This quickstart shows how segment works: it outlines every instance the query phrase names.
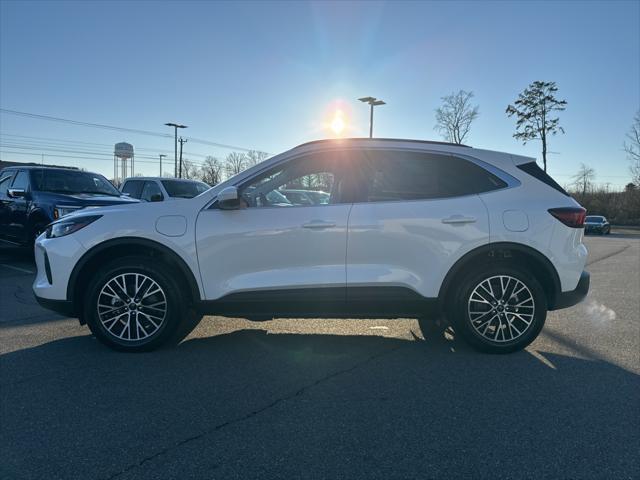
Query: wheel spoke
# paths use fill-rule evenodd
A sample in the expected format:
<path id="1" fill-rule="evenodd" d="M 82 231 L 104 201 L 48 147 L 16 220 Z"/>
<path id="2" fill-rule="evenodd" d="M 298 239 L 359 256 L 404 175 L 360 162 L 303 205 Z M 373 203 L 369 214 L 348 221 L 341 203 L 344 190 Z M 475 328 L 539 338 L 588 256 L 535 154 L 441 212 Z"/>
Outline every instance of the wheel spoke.
<path id="1" fill-rule="evenodd" d="M 119 342 L 136 342 L 147 339 L 158 332 L 165 320 L 168 308 L 166 295 L 158 283 L 145 274 L 132 272 L 117 275 L 113 277 L 104 284 L 98 296 L 97 309 L 98 317 L 104 329 Z M 142 303 L 143 299 L 147 299 L 148 305 Z"/>
<path id="2" fill-rule="evenodd" d="M 467 312 L 469 321 L 476 333 L 491 342 L 498 343 L 510 342 L 522 336 L 529 328 L 535 316 L 535 302 L 529 287 L 517 278 L 509 275 L 498 275 L 484 279 L 478 283 L 468 298 Z M 515 313 L 514 308 L 520 311 Z"/>

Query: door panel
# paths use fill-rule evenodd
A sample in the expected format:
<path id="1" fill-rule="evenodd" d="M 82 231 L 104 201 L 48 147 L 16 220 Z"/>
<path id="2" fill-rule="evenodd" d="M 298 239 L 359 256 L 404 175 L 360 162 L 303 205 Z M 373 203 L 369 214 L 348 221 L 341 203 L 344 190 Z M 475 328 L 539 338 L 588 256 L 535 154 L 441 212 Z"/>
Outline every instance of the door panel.
<path id="1" fill-rule="evenodd" d="M 8 189 L 12 181 L 14 173 L 13 171 L 4 171 L 0 173 L 0 238 L 7 238 L 9 235 L 8 229 L 9 223 L 9 216 L 10 206 L 12 199 L 8 197 Z"/>
<path id="2" fill-rule="evenodd" d="M 235 210 L 207 209 L 199 214 L 196 227 L 198 257 L 206 299 L 213 300 L 233 293 L 260 290 L 317 289 L 325 286 L 342 293 L 336 302 L 343 302 L 346 285 L 346 270 L 345 265 L 347 234 L 347 224 L 351 203 L 342 203 L 341 189 L 345 163 L 340 156 L 329 154 L 312 154 L 282 163 L 238 186 L 242 208 Z M 292 202 L 281 192 L 287 189 L 330 192 L 329 204 L 309 205 Z"/>
<path id="3" fill-rule="evenodd" d="M 489 242 L 489 229 L 486 209 L 477 194 L 463 197 L 442 199 L 354 204 L 349 221 L 349 235 L 347 257 L 347 287 L 380 286 L 390 286 L 407 287 L 426 297 L 436 297 L 441 283 L 452 264 L 469 250 Z"/>
<path id="4" fill-rule="evenodd" d="M 207 300 L 215 300 L 229 294 L 244 291 L 268 289 L 344 287 L 346 283 L 345 261 L 348 217 L 351 204 L 301 206 L 278 208 L 249 208 L 238 210 L 207 209 L 199 214 L 196 227 L 196 240 L 202 280 Z"/>
<path id="5" fill-rule="evenodd" d="M 366 151 L 359 161 L 359 197 L 350 214 L 347 260 L 347 296 L 350 303 L 360 287 L 397 287 L 410 289 L 425 297 L 437 297 L 441 283 L 452 265 L 463 255 L 473 249 L 489 242 L 489 227 L 487 210 L 477 193 L 503 187 L 502 181 L 470 161 L 437 152 L 381 149 Z"/>
<path id="6" fill-rule="evenodd" d="M 10 188 L 22 189 L 26 192 L 24 197 L 10 198 L 10 202 L 8 205 L 8 235 L 10 239 L 21 243 L 26 241 L 29 232 L 27 232 L 27 214 L 29 206 L 29 200 L 30 196 L 29 187 L 29 172 L 20 169 L 13 180 Z"/>

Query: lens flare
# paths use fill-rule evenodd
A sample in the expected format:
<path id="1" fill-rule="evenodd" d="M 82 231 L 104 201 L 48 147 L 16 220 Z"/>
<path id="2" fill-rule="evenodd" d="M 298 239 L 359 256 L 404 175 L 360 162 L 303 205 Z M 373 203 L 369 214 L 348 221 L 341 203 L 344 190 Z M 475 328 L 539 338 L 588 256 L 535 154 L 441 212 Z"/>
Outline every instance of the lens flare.
<path id="1" fill-rule="evenodd" d="M 343 111 L 339 109 L 334 111 L 333 116 L 329 123 L 329 128 L 336 136 L 340 136 L 344 131 L 346 127 L 346 123 Z"/>
<path id="2" fill-rule="evenodd" d="M 331 123 L 330 129 L 337 135 L 341 135 L 344 130 L 345 126 L 345 122 L 342 116 L 340 116 L 336 115 Z"/>

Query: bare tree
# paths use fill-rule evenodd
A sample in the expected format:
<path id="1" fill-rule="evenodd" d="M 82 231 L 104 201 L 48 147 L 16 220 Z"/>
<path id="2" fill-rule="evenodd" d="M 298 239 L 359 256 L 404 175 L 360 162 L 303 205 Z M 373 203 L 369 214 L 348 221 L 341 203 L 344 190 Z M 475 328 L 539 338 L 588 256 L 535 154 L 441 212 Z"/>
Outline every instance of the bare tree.
<path id="1" fill-rule="evenodd" d="M 236 152 L 232 152 L 225 158 L 225 168 L 228 178 L 239 173 L 246 169 L 246 158 L 245 154 Z"/>
<path id="2" fill-rule="evenodd" d="M 458 144 L 462 144 L 465 138 L 469 133 L 472 122 L 479 116 L 479 106 L 471 106 L 471 101 L 474 95 L 473 92 L 468 92 L 460 89 L 458 92 L 441 98 L 443 102 L 442 106 L 436 109 L 436 124 L 434 129 L 440 133 L 446 141 Z"/>
<path id="3" fill-rule="evenodd" d="M 222 181 L 222 177 L 224 166 L 222 162 L 218 159 L 212 156 L 207 156 L 202 166 L 200 175 L 202 180 L 203 181 L 211 186 L 214 186 Z"/>
<path id="4" fill-rule="evenodd" d="M 579 170 L 577 174 L 573 176 L 574 181 L 574 185 L 581 194 L 583 198 L 586 194 L 586 193 L 592 190 L 593 182 L 595 178 L 595 170 L 582 163 Z"/>
<path id="5" fill-rule="evenodd" d="M 632 181 L 636 186 L 640 185 L 640 109 L 634 117 L 634 121 L 629 132 L 626 135 L 628 142 L 624 141 L 624 150 L 626 151 L 628 158 L 631 163 L 630 167 L 630 172 L 632 176 Z"/>
<path id="6" fill-rule="evenodd" d="M 268 154 L 265 152 L 254 150 L 250 150 L 245 154 L 246 162 L 246 168 L 251 167 L 261 162 L 267 158 Z"/>
<path id="7" fill-rule="evenodd" d="M 558 131 L 564 134 L 564 129 L 559 126 L 559 117 L 551 118 L 553 111 L 565 111 L 567 103 L 565 100 L 557 100 L 554 95 L 559 90 L 555 82 L 534 81 L 521 93 L 513 105 L 508 105 L 506 112 L 509 117 L 517 115 L 516 132 L 512 137 L 522 140 L 524 145 L 530 140 L 539 139 L 542 143 L 542 152 L 544 169 L 545 173 L 547 169 L 547 141 L 549 135 L 555 135 Z"/>
<path id="8" fill-rule="evenodd" d="M 199 170 L 192 162 L 187 159 L 182 159 L 182 178 L 187 179 L 199 179 Z"/>

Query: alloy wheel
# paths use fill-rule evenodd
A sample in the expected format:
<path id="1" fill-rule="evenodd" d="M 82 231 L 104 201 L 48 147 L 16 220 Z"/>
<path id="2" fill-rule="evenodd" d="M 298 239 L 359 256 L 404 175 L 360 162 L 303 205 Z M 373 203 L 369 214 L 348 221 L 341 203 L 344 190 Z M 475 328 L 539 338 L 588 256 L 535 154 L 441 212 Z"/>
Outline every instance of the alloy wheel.
<path id="1" fill-rule="evenodd" d="M 97 305 L 98 317 L 104 330 L 120 342 L 138 342 L 149 338 L 159 331 L 165 321 L 167 314 L 167 298 L 162 288 L 152 279 L 144 274 L 136 273 L 125 273 L 115 276 L 105 283 L 98 296 Z"/>
<path id="2" fill-rule="evenodd" d="M 468 316 L 474 331 L 489 341 L 502 343 L 510 342 L 524 335 L 533 322 L 535 313 L 535 302 L 531 291 L 523 282 L 516 278 L 508 275 L 497 275 L 483 280 L 473 289 L 468 301 Z"/>

